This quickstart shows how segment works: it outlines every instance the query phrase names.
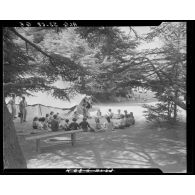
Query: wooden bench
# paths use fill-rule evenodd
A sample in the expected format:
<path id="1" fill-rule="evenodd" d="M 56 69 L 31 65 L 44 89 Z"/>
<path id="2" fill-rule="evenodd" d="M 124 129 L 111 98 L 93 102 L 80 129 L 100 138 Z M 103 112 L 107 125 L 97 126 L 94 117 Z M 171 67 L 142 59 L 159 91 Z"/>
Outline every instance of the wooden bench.
<path id="1" fill-rule="evenodd" d="M 29 136 L 24 139 L 29 140 L 36 140 L 36 151 L 39 152 L 40 152 L 40 140 L 43 139 L 51 137 L 53 137 L 61 135 L 71 134 L 71 138 L 72 146 L 74 146 L 76 141 L 76 133 L 83 132 L 83 130 L 72 130 L 70 131 L 63 131 L 51 132 L 43 134 L 37 135 Z"/>

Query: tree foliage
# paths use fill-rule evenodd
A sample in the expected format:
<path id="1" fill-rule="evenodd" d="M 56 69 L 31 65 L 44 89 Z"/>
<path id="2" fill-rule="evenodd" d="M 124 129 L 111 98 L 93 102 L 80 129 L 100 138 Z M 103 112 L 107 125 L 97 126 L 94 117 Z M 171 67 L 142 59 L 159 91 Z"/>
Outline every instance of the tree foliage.
<path id="1" fill-rule="evenodd" d="M 25 95 L 31 95 L 31 92 L 44 91 L 51 93 L 54 97 L 64 99 L 69 99 L 76 93 L 82 93 L 94 96 L 98 99 L 104 101 L 118 95 L 126 96 L 132 88 L 140 86 L 153 91 L 160 102 L 156 107 L 144 106 L 148 109 L 146 113 L 147 119 L 168 120 L 172 119 L 176 120 L 178 107 L 186 109 L 185 101 L 183 100 L 186 95 L 186 22 L 165 22 L 159 26 L 150 28 L 150 32 L 142 36 L 138 35 L 134 28 L 129 27 L 131 33 L 127 34 L 118 27 L 85 27 L 63 28 L 30 27 L 28 28 L 5 27 L 3 30 L 3 77 L 4 97 L 7 97 L 14 93 L 18 96 Z M 142 41 L 146 44 L 156 39 L 161 40 L 162 46 L 153 49 L 137 50 Z M 53 84 L 60 79 L 70 85 L 61 89 Z M 10 142 L 10 138 L 11 134 L 7 134 L 8 130 L 11 129 L 14 136 L 13 122 L 11 120 L 11 126 L 5 126 L 6 130 L 6 140 Z M 8 115 L 4 121 L 5 125 L 12 119 Z M 6 148 L 9 153 L 9 143 L 5 144 Z M 5 106 L 5 114 L 9 113 Z M 14 144 L 19 144 L 15 138 Z M 17 153 L 22 153 L 19 149 Z M 9 164 L 7 160 L 6 164 Z"/>
<path id="2" fill-rule="evenodd" d="M 75 31 L 80 34 L 81 38 L 85 38 L 93 50 L 94 54 L 96 54 L 92 56 L 95 57 L 94 64 L 88 67 L 90 74 L 86 80 L 85 78 L 85 92 L 93 94 L 96 98 L 105 100 L 109 100 L 109 98 L 123 92 L 125 94 L 136 82 L 138 80 L 137 75 L 130 71 L 127 72 L 126 69 L 133 69 L 134 64 L 128 59 L 135 57 L 136 53 L 136 48 L 139 44 L 134 37 L 130 37 L 119 28 L 117 27 L 88 27 L 86 28 L 79 28 Z"/>
<path id="3" fill-rule="evenodd" d="M 55 51 L 49 50 L 46 46 L 41 44 L 45 39 L 39 39 L 39 43 L 38 45 L 34 43 L 34 33 L 36 29 L 25 29 L 25 31 L 21 28 L 17 29 L 13 28 L 5 28 L 4 31 L 4 95 L 5 97 L 10 95 L 10 93 L 14 93 L 17 95 L 30 95 L 30 92 L 37 91 L 46 91 L 50 92 L 53 96 L 65 99 L 69 99 L 69 96 L 75 92 L 73 88 L 60 89 L 51 85 L 60 78 L 64 81 L 69 82 L 73 82 L 78 79 L 79 75 L 84 71 L 83 67 L 78 64 L 70 58 L 60 54 Z M 44 35 L 49 34 L 53 32 L 53 30 L 48 30 L 43 29 L 42 32 L 38 31 Z"/>
<path id="4" fill-rule="evenodd" d="M 162 47 L 147 51 L 145 55 L 150 56 L 152 63 L 155 64 L 155 68 L 157 71 L 154 77 L 153 76 L 147 79 L 148 82 L 152 90 L 156 92 L 156 97 L 162 102 L 155 107 L 151 106 L 144 106 L 149 109 L 146 115 L 148 119 L 155 119 L 160 117 L 170 121 L 171 119 L 176 120 L 177 118 L 178 106 L 186 110 L 185 100 L 186 92 L 186 22 L 176 22 L 174 23 L 164 23 L 158 27 L 151 27 L 151 32 L 144 38 L 148 41 L 152 40 L 155 38 L 159 38 L 163 43 Z M 154 111 L 157 113 L 155 117 Z"/>

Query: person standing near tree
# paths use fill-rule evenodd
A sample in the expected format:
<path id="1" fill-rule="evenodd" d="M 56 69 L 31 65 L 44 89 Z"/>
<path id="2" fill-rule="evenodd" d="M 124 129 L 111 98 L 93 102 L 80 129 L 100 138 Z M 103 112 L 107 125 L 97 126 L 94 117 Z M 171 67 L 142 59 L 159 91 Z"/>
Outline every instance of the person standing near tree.
<path id="1" fill-rule="evenodd" d="M 85 98 L 86 106 L 86 114 L 87 118 L 90 118 L 89 108 L 90 110 L 92 107 L 92 101 L 91 97 L 87 97 Z"/>
<path id="2" fill-rule="evenodd" d="M 83 99 L 82 107 L 83 113 L 83 117 L 86 118 L 87 118 L 87 107 L 86 109 L 87 105 L 86 99 Z"/>
<path id="3" fill-rule="evenodd" d="M 7 103 L 11 105 L 12 114 L 11 112 L 12 115 L 12 118 L 15 119 L 16 117 L 16 110 L 15 97 L 16 97 L 14 93 L 12 96 L 12 99 Z"/>
<path id="4" fill-rule="evenodd" d="M 20 112 L 21 114 L 21 118 L 20 116 L 21 120 L 21 124 L 23 122 L 26 122 L 27 111 L 26 107 L 27 109 L 27 103 L 24 96 L 23 98 L 22 96 L 22 99 L 19 105 Z"/>

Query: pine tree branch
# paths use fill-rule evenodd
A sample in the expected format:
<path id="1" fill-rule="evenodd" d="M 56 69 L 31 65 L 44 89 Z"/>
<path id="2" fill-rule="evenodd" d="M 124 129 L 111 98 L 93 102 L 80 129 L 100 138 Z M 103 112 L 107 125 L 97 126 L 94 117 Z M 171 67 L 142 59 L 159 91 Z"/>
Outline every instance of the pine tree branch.
<path id="1" fill-rule="evenodd" d="M 51 58 L 51 56 L 45 52 L 39 47 L 24 37 L 15 30 L 14 27 L 11 27 L 10 30 L 19 37 L 33 47 L 44 55 L 50 58 Z"/>
<path id="2" fill-rule="evenodd" d="M 12 87 L 17 87 L 15 88 L 20 87 L 21 87 L 22 84 L 22 87 L 30 87 L 34 85 L 33 83 L 14 83 L 8 82 L 10 83 L 3 83 L 3 87 L 7 87 L 5 88 Z"/>

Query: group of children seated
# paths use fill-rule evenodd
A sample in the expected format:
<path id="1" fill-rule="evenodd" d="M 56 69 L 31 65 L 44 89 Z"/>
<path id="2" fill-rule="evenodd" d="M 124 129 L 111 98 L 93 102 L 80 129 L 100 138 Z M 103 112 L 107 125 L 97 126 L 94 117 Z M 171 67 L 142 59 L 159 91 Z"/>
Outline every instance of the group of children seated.
<path id="1" fill-rule="evenodd" d="M 58 112 L 55 116 L 53 111 L 52 113 L 51 111 L 50 115 L 48 114 L 46 114 L 46 117 L 42 117 L 38 118 L 39 117 L 34 117 L 32 126 L 34 130 L 35 129 L 42 129 L 46 130 L 50 127 L 51 129 L 51 127 L 55 128 L 53 127 L 57 126 L 57 121 L 59 121 L 59 114 Z"/>
<path id="2" fill-rule="evenodd" d="M 125 109 L 124 114 L 121 114 L 121 113 L 120 109 L 116 115 L 112 113 L 111 109 L 109 109 L 108 112 L 105 117 L 106 118 L 106 122 L 105 123 L 101 123 L 101 121 L 103 117 L 100 110 L 97 111 L 95 118 L 95 128 L 92 128 L 85 117 L 84 117 L 82 122 L 78 123 L 77 122 L 78 118 L 77 118 L 73 115 L 72 121 L 73 122 L 69 123 L 69 119 L 64 119 L 59 116 L 59 113 L 55 114 L 52 111 L 50 114 L 46 114 L 46 117 L 40 117 L 42 118 L 35 117 L 33 120 L 33 129 L 46 130 L 51 129 L 52 131 L 65 130 L 65 131 L 82 129 L 84 132 L 88 132 L 88 131 L 92 132 L 103 131 L 111 131 L 115 129 L 123 129 L 130 126 L 135 124 L 135 120 L 132 112 L 131 111 L 129 115 Z M 114 122 L 111 120 L 115 118 Z"/>
<path id="3" fill-rule="evenodd" d="M 117 114 L 114 114 L 111 109 L 109 109 L 105 117 L 107 122 L 102 125 L 100 121 L 100 118 L 102 118 L 101 112 L 102 111 L 98 110 L 95 118 L 96 126 L 95 130 L 96 129 L 107 130 L 109 131 L 116 129 L 123 129 L 127 127 L 129 127 L 135 124 L 135 120 L 133 114 L 133 112 L 130 112 L 129 115 L 126 109 L 124 112 L 124 114 L 121 114 L 121 110 L 119 109 Z M 115 119 L 113 123 L 112 119 Z"/>
<path id="4" fill-rule="evenodd" d="M 69 124 L 69 119 L 62 119 L 59 115 L 59 113 L 55 114 L 53 113 L 55 112 L 51 112 L 49 116 L 49 114 L 46 114 L 46 117 L 42 117 L 40 118 L 36 117 L 33 119 L 33 123 L 32 125 L 33 129 L 46 130 L 50 129 L 55 132 L 55 131 L 62 130 L 68 131 L 71 130 L 83 129 L 83 131 L 87 131 L 91 128 L 86 118 L 85 119 L 84 117 L 82 122 L 78 124 L 76 121 L 78 119 L 73 117 L 71 124 L 70 122 Z"/>

